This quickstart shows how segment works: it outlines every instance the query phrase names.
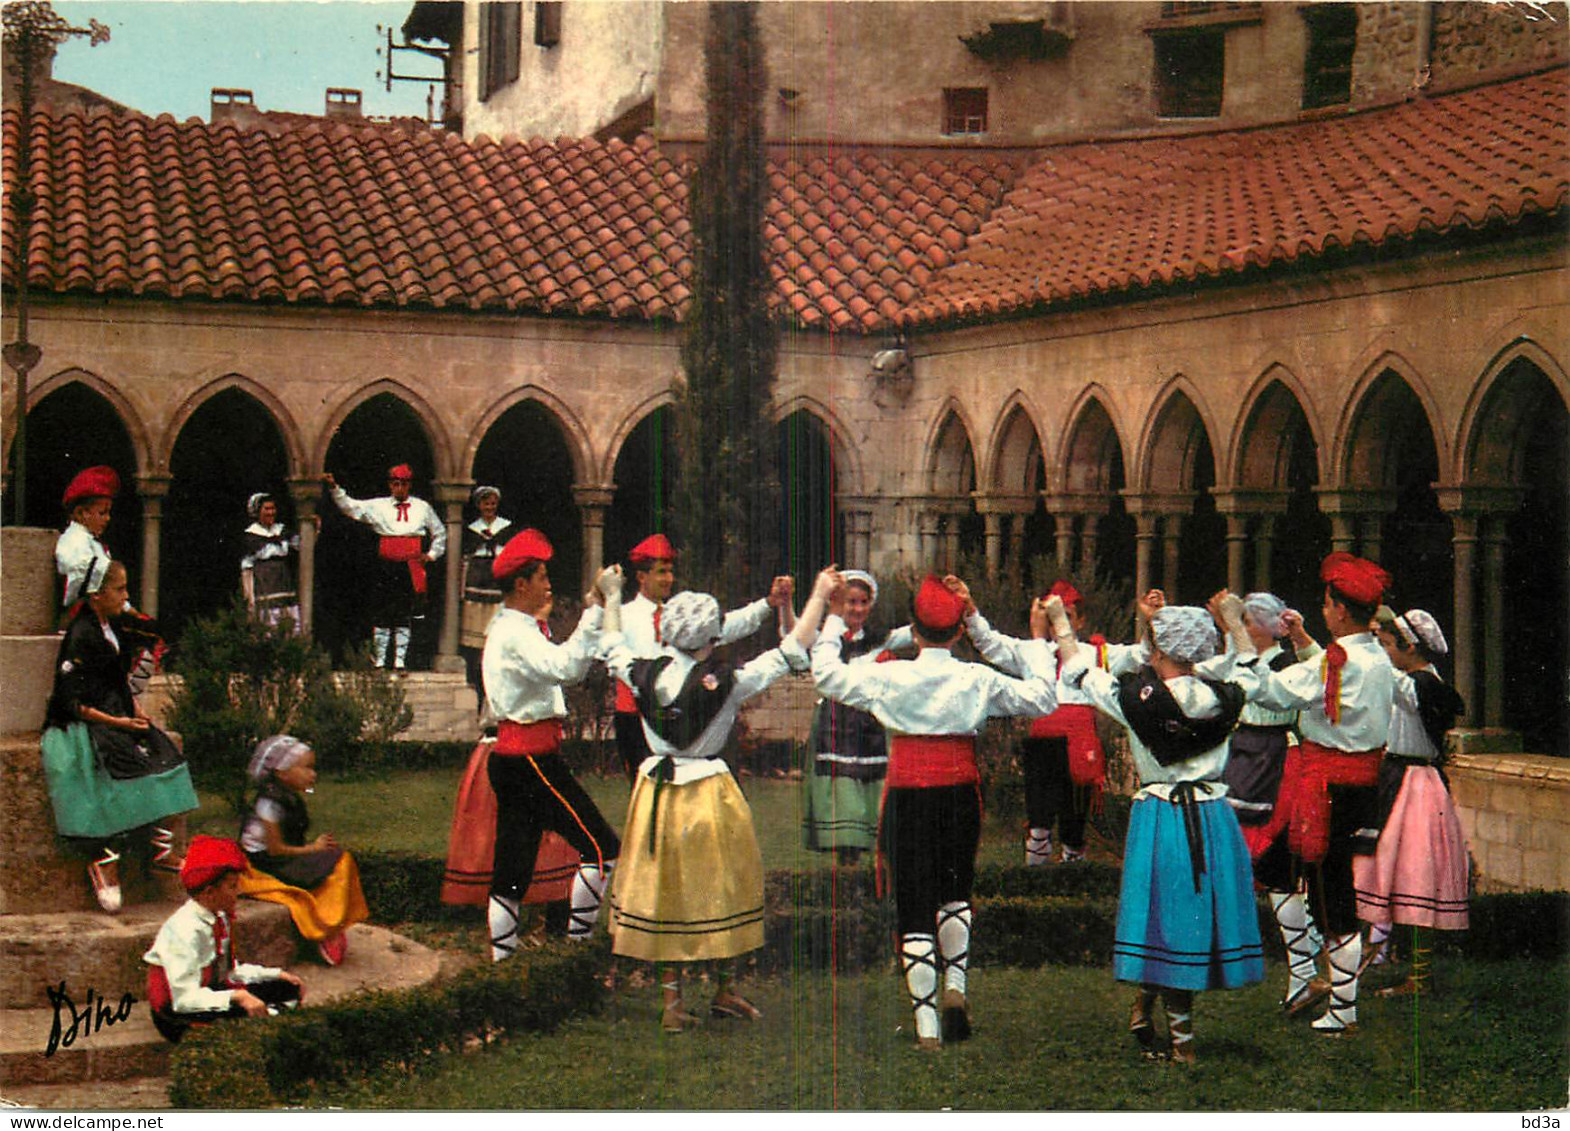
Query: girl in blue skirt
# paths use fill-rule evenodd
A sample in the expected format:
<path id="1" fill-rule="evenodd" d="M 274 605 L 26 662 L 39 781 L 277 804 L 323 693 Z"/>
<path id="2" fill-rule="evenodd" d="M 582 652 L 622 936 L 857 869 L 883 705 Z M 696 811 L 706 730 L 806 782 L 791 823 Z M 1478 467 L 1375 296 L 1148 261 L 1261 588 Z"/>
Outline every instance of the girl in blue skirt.
<path id="1" fill-rule="evenodd" d="M 1261 981 L 1264 969 L 1249 854 L 1222 780 L 1230 736 L 1248 691 L 1257 685 L 1255 649 L 1241 623 L 1241 601 L 1229 595 L 1216 607 L 1236 645 L 1222 681 L 1195 676 L 1194 665 L 1216 655 L 1216 623 L 1205 609 L 1175 606 L 1161 607 L 1151 621 L 1153 645 L 1150 663 L 1120 677 L 1087 665 L 1084 650 L 1064 663 L 1063 682 L 1081 688 L 1094 705 L 1126 728 L 1142 787 L 1134 797 L 1126 843 L 1114 951 L 1114 977 L 1142 986 L 1131 1013 L 1130 1030 L 1148 1054 L 1157 1055 L 1152 1011 L 1158 996 L 1165 1002 L 1173 1061 L 1194 1064 L 1193 993 L 1203 989 L 1239 987 Z M 1053 627 L 1061 648 L 1072 657 L 1075 643 L 1066 620 L 1053 608 Z"/>

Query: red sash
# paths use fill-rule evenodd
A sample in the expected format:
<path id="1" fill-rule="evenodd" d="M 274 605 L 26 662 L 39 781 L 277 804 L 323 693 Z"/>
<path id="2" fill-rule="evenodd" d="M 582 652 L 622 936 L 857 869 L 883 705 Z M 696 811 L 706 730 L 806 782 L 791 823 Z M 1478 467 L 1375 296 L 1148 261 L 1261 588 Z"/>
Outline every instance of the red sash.
<path id="1" fill-rule="evenodd" d="M 1106 767 L 1104 754 L 1095 725 L 1095 708 L 1088 704 L 1061 704 L 1053 713 L 1033 719 L 1029 732 L 1032 737 L 1059 737 L 1067 740 L 1069 774 L 1076 785 L 1092 787 L 1099 793 L 1105 782 Z"/>
<path id="2" fill-rule="evenodd" d="M 889 766 L 886 781 L 888 788 L 930 788 L 980 783 L 976 759 L 974 735 L 893 735 L 889 744 Z"/>
<path id="3" fill-rule="evenodd" d="M 426 564 L 424 560 L 421 536 L 387 536 L 380 537 L 378 549 L 379 556 L 386 561 L 407 563 L 414 593 L 423 594 L 427 592 Z"/>
<path id="4" fill-rule="evenodd" d="M 560 749 L 562 738 L 562 720 L 554 718 L 532 723 L 521 723 L 505 720 L 498 723 L 497 740 L 493 751 L 493 755 L 512 756 L 540 755 L 554 753 Z"/>
<path id="5" fill-rule="evenodd" d="M 638 713 L 637 703 L 630 686 L 618 679 L 615 683 L 615 702 L 614 709 L 617 714 L 634 714 Z"/>
<path id="6" fill-rule="evenodd" d="M 1328 790 L 1330 785 L 1374 786 L 1377 782 L 1379 764 L 1385 752 L 1384 747 L 1365 751 L 1347 752 L 1304 740 L 1299 745 L 1288 748 L 1278 797 L 1270 820 L 1261 829 L 1257 843 L 1267 847 L 1284 828 L 1287 832 L 1289 849 L 1293 855 L 1308 863 L 1317 863 L 1323 860 L 1328 850 L 1331 805 Z"/>

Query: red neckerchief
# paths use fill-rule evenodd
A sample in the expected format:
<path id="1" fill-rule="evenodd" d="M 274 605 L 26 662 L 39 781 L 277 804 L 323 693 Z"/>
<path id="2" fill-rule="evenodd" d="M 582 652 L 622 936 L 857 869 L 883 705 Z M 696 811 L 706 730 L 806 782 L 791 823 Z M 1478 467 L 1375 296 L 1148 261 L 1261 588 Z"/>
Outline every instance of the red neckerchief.
<path id="1" fill-rule="evenodd" d="M 1346 650 L 1339 642 L 1333 642 L 1327 647 L 1322 665 L 1322 674 L 1324 678 L 1324 712 L 1331 725 L 1338 725 L 1341 717 L 1341 674 L 1348 657 Z"/>
<path id="2" fill-rule="evenodd" d="M 408 521 L 410 505 L 408 501 L 395 502 L 395 506 L 397 511 L 397 521 L 403 522 Z"/>
<path id="3" fill-rule="evenodd" d="M 657 604 L 653 614 L 652 620 L 654 636 L 657 644 L 663 644 L 661 633 L 661 621 L 662 605 Z"/>
<path id="4" fill-rule="evenodd" d="M 552 639 L 552 635 L 547 620 L 543 618 L 536 618 L 536 623 L 542 635 L 548 640 Z"/>

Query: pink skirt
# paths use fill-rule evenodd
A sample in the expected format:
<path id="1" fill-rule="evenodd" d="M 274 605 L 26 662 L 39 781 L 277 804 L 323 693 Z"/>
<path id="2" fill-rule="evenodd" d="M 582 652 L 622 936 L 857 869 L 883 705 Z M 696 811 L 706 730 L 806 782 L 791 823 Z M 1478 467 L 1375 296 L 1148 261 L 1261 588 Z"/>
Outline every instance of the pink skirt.
<path id="1" fill-rule="evenodd" d="M 1359 919 L 1380 924 L 1398 923 L 1447 930 L 1465 930 L 1468 926 L 1468 858 L 1466 841 L 1449 792 L 1434 767 L 1409 765 L 1373 856 L 1353 856 L 1353 871 Z"/>

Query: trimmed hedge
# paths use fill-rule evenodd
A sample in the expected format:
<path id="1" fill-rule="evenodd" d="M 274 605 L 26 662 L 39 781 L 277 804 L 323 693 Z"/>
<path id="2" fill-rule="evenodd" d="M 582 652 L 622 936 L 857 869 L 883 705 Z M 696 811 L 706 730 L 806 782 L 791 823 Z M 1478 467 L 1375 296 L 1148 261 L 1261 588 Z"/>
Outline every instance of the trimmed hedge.
<path id="1" fill-rule="evenodd" d="M 467 1044 L 511 1031 L 549 1031 L 569 1016 L 597 1007 L 604 989 L 599 977 L 608 959 L 608 946 L 598 943 L 556 944 L 514 961 L 471 968 L 448 980 L 404 990 L 362 992 L 340 1001 L 264 1020 L 226 1023 L 192 1031 L 172 1052 L 169 1097 L 174 1108 L 266 1108 L 299 1101 L 313 1083 L 363 1076 L 390 1068 L 406 1071 L 437 1053 L 461 1051 Z"/>

